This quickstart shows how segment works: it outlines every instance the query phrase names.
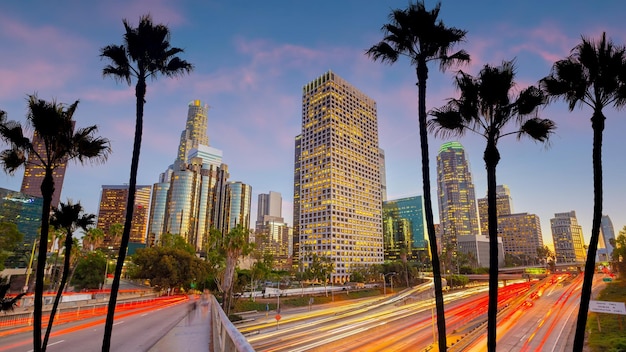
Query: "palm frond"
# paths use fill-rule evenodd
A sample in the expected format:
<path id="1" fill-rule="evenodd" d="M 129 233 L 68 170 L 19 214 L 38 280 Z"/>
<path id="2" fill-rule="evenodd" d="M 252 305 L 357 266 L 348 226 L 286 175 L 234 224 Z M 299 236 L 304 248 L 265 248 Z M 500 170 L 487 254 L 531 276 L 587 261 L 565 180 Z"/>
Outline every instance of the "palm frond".
<path id="1" fill-rule="evenodd" d="M 449 104 L 439 109 L 433 109 L 430 113 L 430 115 L 435 117 L 427 122 L 427 129 L 436 136 L 445 139 L 454 136 L 463 136 L 467 130 L 467 126 L 462 115 L 455 106 L 455 104 Z"/>
<path id="2" fill-rule="evenodd" d="M 539 118 L 535 117 L 528 120 L 523 124 L 518 134 L 518 139 L 520 139 L 524 136 L 528 136 L 536 141 L 543 142 L 547 142 L 549 138 L 554 132 L 556 125 L 552 120 Z"/>

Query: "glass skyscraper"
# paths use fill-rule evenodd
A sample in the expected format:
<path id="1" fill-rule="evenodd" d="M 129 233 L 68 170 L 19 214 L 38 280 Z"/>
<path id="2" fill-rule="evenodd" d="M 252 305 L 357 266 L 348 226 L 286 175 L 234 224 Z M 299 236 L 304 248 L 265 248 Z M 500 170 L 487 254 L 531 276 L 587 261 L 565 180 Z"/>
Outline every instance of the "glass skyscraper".
<path id="1" fill-rule="evenodd" d="M 439 207 L 440 229 L 442 236 L 442 248 L 444 252 L 450 245 L 453 251 L 456 247 L 457 236 L 466 235 L 480 235 L 478 215 L 474 187 L 469 164 L 463 146 L 458 142 L 446 142 L 440 148 L 437 157 L 437 184 Z"/>
<path id="2" fill-rule="evenodd" d="M 298 183 L 294 203 L 299 205 L 295 213 L 299 215 L 298 223 L 299 269 L 303 270 L 312 263 L 312 254 L 329 259 L 334 266 L 330 279 L 335 282 L 348 282 L 352 270 L 383 262 L 382 206 L 380 160 L 376 102 L 333 72 L 328 71 L 304 86 L 302 90 L 302 132 L 296 142 L 296 152 L 300 148 L 300 157 L 295 160 L 295 170 L 299 169 L 299 179 L 294 176 L 294 184 Z"/>
<path id="3" fill-rule="evenodd" d="M 237 181 L 235 182 L 229 182 L 226 187 L 227 193 L 228 207 L 229 211 L 226 231 L 223 233 L 227 233 L 238 225 L 242 225 L 246 229 L 250 229 L 250 214 L 252 194 L 252 190 L 251 186 Z"/>
<path id="4" fill-rule="evenodd" d="M 383 227 L 384 237 L 385 259 L 390 260 L 398 259 L 403 250 L 413 259 L 425 259 L 418 257 L 418 251 L 424 252 L 424 257 L 428 257 L 426 233 L 426 227 L 423 200 L 423 196 L 416 196 L 392 200 L 383 202 Z"/>
<path id="5" fill-rule="evenodd" d="M 32 246 L 39 237 L 39 230 L 41 226 L 41 219 L 43 203 L 43 198 L 31 196 L 20 192 L 8 190 L 4 188 L 0 188 L 0 222 L 8 222 L 16 225 L 18 231 L 24 235 L 22 242 L 14 250 L 11 248 L 4 248 L 2 250 L 13 251 L 14 255 L 10 256 L 6 263 L 7 268 L 23 268 L 28 265 L 27 261 L 31 253 Z"/>
<path id="6" fill-rule="evenodd" d="M 578 224 L 575 211 L 561 213 L 556 213 L 554 218 L 550 220 L 556 259 L 556 263 L 584 263 L 586 256 L 582 227 Z"/>

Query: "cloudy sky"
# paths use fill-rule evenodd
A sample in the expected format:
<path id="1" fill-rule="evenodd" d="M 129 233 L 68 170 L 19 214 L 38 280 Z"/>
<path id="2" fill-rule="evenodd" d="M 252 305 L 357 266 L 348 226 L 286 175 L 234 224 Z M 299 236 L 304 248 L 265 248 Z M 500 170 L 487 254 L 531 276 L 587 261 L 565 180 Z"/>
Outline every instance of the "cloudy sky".
<path id="1" fill-rule="evenodd" d="M 382 38 L 381 28 L 392 9 L 407 7 L 407 0 L 369 1 L 358 0 L 278 1 L 189 1 L 142 0 L 78 1 L 4 1 L 0 6 L 0 106 L 11 120 L 25 121 L 27 95 L 35 93 L 41 98 L 66 103 L 81 100 L 75 115 L 78 126 L 98 124 L 100 135 L 110 139 L 113 152 L 106 164 L 68 167 L 61 200 L 80 201 L 88 212 L 97 213 L 101 186 L 128 183 L 135 118 L 134 88 L 103 77 L 99 49 L 107 44 L 122 44 L 123 18 L 136 25 L 141 15 L 150 13 L 156 22 L 168 25 L 172 33 L 171 44 L 186 50 L 180 56 L 196 66 L 192 74 L 178 79 L 161 78 L 148 82 L 138 184 L 153 184 L 175 158 L 180 132 L 184 128 L 188 102 L 198 98 L 210 105 L 208 132 L 211 146 L 222 149 L 233 180 L 251 184 L 254 195 L 252 211 L 256 218 L 256 196 L 271 190 L 283 194 L 283 217 L 292 224 L 293 139 L 301 129 L 301 86 L 330 69 L 377 101 L 380 145 L 386 151 L 388 199 L 421 195 L 416 76 L 408 61 L 401 60 L 392 66 L 371 61 L 363 52 Z M 428 110 L 443 105 L 448 98 L 457 96 L 451 81 L 459 68 L 475 76 L 483 65 L 516 59 L 518 88 L 527 87 L 548 74 L 554 61 L 565 58 L 582 37 L 599 38 L 603 31 L 619 45 L 626 43 L 623 21 L 626 5 L 621 1 L 570 1 L 566 3 L 531 0 L 510 2 L 443 0 L 440 16 L 446 25 L 468 30 L 467 40 L 460 47 L 471 53 L 472 63 L 441 74 L 436 66 L 431 67 L 427 99 Z M 589 109 L 584 108 L 569 112 L 563 103 L 555 103 L 541 111 L 542 117 L 553 119 L 559 127 L 548 147 L 512 137 L 500 143 L 502 159 L 498 167 L 498 183 L 510 186 L 516 212 L 536 213 L 541 218 L 544 241 L 551 244 L 550 220 L 555 213 L 575 210 L 586 239 L 590 236 L 593 198 L 591 153 L 592 139 Z M 626 124 L 624 113 L 608 108 L 604 145 L 604 213 L 612 218 L 616 231 L 626 225 L 623 201 L 626 194 L 625 138 Z M 470 160 L 477 197 L 486 197 L 486 177 L 482 155 L 485 140 L 469 135 L 461 139 Z M 11 176 L 0 172 L 0 187 L 19 190 L 23 171 Z M 430 137 L 431 161 L 445 140 Z M 426 0 L 427 9 L 435 6 L 435 1 Z M 431 179 L 436 180 L 433 162 Z"/>

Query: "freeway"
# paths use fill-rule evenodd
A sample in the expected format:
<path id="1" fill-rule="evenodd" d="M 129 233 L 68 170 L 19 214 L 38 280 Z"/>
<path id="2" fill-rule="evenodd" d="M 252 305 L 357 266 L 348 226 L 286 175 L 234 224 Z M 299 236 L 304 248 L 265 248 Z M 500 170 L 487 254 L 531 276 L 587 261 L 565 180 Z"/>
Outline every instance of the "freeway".
<path id="1" fill-rule="evenodd" d="M 186 315 L 190 309 L 187 297 L 174 296 L 170 299 L 157 301 L 156 304 L 138 307 L 134 309 L 122 312 L 116 312 L 111 347 L 111 351 L 147 351 Z M 105 315 L 54 326 L 48 346 L 47 351 L 54 352 L 69 352 L 100 351 L 102 343 Z M 0 337 L 0 352 L 21 352 L 32 351 L 32 329 L 15 329 L 14 333 Z"/>
<path id="2" fill-rule="evenodd" d="M 299 312 L 278 324 L 265 320 L 242 326 L 239 330 L 248 335 L 248 340 L 256 351 L 340 351 L 359 350 L 394 351 L 424 349 L 432 348 L 434 334 L 432 315 L 434 303 L 432 297 L 432 282 L 389 298 L 373 300 L 349 305 L 344 307 L 338 306 L 311 312 Z M 485 315 L 487 306 L 486 286 L 445 294 L 447 325 L 451 332 L 458 328 L 462 328 Z M 501 290 L 501 301 L 504 305 L 528 291 L 530 286 L 529 282 L 507 286 Z"/>

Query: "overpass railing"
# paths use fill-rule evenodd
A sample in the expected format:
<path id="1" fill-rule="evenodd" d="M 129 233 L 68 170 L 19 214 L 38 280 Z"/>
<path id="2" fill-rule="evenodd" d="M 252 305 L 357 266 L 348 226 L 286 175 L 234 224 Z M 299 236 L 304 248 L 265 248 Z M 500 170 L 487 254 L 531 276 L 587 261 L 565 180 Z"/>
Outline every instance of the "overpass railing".
<path id="1" fill-rule="evenodd" d="M 211 351 L 218 352 L 254 352 L 254 350 L 247 340 L 230 321 L 213 295 L 210 296 L 211 306 L 211 338 L 212 347 Z"/>

